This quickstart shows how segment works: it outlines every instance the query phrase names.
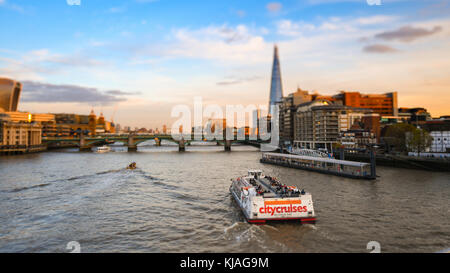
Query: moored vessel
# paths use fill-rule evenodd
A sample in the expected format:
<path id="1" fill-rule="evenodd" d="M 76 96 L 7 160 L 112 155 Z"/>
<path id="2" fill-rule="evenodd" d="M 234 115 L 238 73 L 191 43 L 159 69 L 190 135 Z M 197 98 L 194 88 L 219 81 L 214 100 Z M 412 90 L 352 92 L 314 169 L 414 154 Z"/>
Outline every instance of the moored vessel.
<path id="1" fill-rule="evenodd" d="M 236 179 L 232 179 L 232 183 L 230 187 L 231 194 L 239 205 L 245 217 L 249 223 L 260 224 L 264 224 L 269 221 L 297 221 L 303 223 L 316 223 L 316 216 L 314 211 L 312 198 L 311 194 L 292 186 L 288 186 L 283 184 L 273 177 L 263 175 L 261 170 L 249 170 L 247 176 L 240 177 Z"/>
<path id="2" fill-rule="evenodd" d="M 97 147 L 95 148 L 95 152 L 98 153 L 107 153 L 111 151 L 111 148 L 109 146 L 103 145 L 105 146 Z"/>
<path id="3" fill-rule="evenodd" d="M 342 160 L 338 160 L 333 158 L 329 158 L 316 156 L 310 156 L 275 153 L 264 153 L 261 158 L 260 162 L 263 163 L 304 170 L 317 172 L 349 178 L 373 180 L 377 178 L 376 173 L 376 166 L 375 159 L 371 155 L 371 163 L 358 162 Z"/>

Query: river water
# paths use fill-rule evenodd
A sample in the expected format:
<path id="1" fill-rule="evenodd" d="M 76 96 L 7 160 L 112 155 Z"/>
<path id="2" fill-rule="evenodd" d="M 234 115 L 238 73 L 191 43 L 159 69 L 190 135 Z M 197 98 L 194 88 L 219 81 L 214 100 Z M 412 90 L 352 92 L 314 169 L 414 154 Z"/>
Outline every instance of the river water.
<path id="1" fill-rule="evenodd" d="M 187 146 L 187 153 L 177 153 L 177 147 L 139 147 L 139 152 L 129 153 L 120 147 L 107 154 L 79 153 L 76 148 L 29 155 L 0 157 L 0 252 L 67 252 L 67 242 L 76 241 L 81 245 L 81 252 L 369 252 L 366 248 L 369 241 L 380 242 L 382 252 L 435 252 L 450 248 L 450 174 L 382 167 L 378 167 L 379 180 L 373 181 L 361 181 L 258 163 L 262 153 L 251 147 L 233 145 L 233 152 L 227 153 L 217 146 Z M 265 174 L 277 177 L 284 183 L 295 185 L 312 193 L 318 221 L 316 225 L 303 225 L 291 223 L 281 223 L 259 226 L 247 224 L 240 210 L 229 194 L 230 179 L 246 174 L 248 169 L 262 169 Z M 130 171 L 123 168 L 133 161 L 137 162 L 138 170 Z"/>

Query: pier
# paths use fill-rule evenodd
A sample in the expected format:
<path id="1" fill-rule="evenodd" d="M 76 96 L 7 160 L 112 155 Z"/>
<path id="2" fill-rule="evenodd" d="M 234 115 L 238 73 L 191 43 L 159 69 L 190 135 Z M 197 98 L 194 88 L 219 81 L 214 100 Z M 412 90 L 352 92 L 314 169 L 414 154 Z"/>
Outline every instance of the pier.
<path id="1" fill-rule="evenodd" d="M 374 160 L 370 165 L 369 163 L 339 160 L 331 158 L 315 157 L 298 155 L 274 153 L 264 153 L 260 161 L 262 163 L 264 163 L 305 170 L 344 177 L 358 179 L 366 179 L 371 180 L 376 179 L 376 170 Z"/>

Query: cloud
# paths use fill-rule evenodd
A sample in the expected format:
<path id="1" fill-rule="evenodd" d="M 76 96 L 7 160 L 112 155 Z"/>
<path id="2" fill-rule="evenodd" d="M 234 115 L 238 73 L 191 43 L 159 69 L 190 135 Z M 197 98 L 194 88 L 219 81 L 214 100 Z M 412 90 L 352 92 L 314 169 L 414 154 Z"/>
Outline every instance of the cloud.
<path id="1" fill-rule="evenodd" d="M 428 17 L 446 15 L 450 14 L 450 1 L 448 0 L 440 0 L 442 1 L 432 2 L 428 5 L 419 10 L 419 15 L 421 16 Z"/>
<path id="2" fill-rule="evenodd" d="M 229 26 L 225 24 L 220 26 L 210 26 L 198 29 L 191 29 L 185 28 L 172 30 L 170 37 L 164 45 L 149 44 L 142 46 L 142 42 L 138 47 L 133 47 L 132 53 L 135 59 L 172 59 L 177 58 L 214 60 L 229 63 L 248 63 L 265 61 L 261 57 L 263 52 L 270 49 L 262 36 L 261 30 L 257 30 L 250 28 L 245 25 Z"/>
<path id="3" fill-rule="evenodd" d="M 294 22 L 290 20 L 281 20 L 276 23 L 277 29 L 277 33 L 284 36 L 298 37 L 299 36 L 304 32 L 313 31 L 317 29 L 318 28 L 314 25 L 309 23 L 301 22 Z"/>
<path id="4" fill-rule="evenodd" d="M 307 3 L 311 5 L 329 4 L 346 3 L 360 3 L 362 2 L 369 5 L 369 1 L 368 3 L 367 0 L 307 0 Z M 392 3 L 406 1 L 412 1 L 410 0 L 380 0 L 381 4 Z"/>
<path id="5" fill-rule="evenodd" d="M 136 0 L 136 2 L 141 3 L 152 3 L 160 1 L 158 0 Z"/>
<path id="6" fill-rule="evenodd" d="M 25 13 L 25 9 L 23 7 L 13 3 L 8 2 L 5 0 L 0 0 L 0 7 L 4 7 L 4 8 L 8 9 L 21 13 Z"/>
<path id="7" fill-rule="evenodd" d="M 231 77 L 227 77 L 224 81 L 218 82 L 217 81 L 217 85 L 225 86 L 230 85 L 234 85 L 252 81 L 257 80 L 263 78 L 259 76 L 246 77 L 244 78 L 239 78 L 232 76 Z"/>
<path id="8" fill-rule="evenodd" d="M 243 10 L 237 10 L 235 13 L 238 17 L 243 18 L 246 16 L 246 12 Z"/>
<path id="9" fill-rule="evenodd" d="M 126 7 L 112 7 L 106 10 L 108 11 L 105 12 L 110 13 L 122 13 L 126 11 Z"/>
<path id="10" fill-rule="evenodd" d="M 312 35 L 316 35 L 322 32 L 329 32 L 342 31 L 345 33 L 361 32 L 365 28 L 379 27 L 393 22 L 399 20 L 400 17 L 396 16 L 376 15 L 375 16 L 355 17 L 329 17 L 315 24 L 309 22 L 299 21 L 293 21 L 284 19 L 276 22 L 277 31 L 279 35 L 295 37 L 306 34 L 309 36 Z"/>
<path id="11" fill-rule="evenodd" d="M 278 2 L 271 2 L 266 5 L 266 9 L 271 13 L 278 13 L 282 8 L 282 4 Z"/>
<path id="12" fill-rule="evenodd" d="M 410 26 L 405 26 L 393 31 L 391 31 L 383 32 L 375 35 L 375 39 L 376 38 L 389 41 L 394 40 L 398 40 L 404 42 L 411 42 L 415 40 L 423 37 L 430 36 L 439 32 L 442 30 L 442 26 L 435 26 L 432 30 L 428 30 L 424 28 L 417 27 L 417 28 Z"/>
<path id="13" fill-rule="evenodd" d="M 142 93 L 140 92 L 126 92 L 118 90 L 112 90 L 110 91 L 109 91 L 104 92 L 111 95 L 122 96 L 135 95 L 139 95 Z"/>
<path id="14" fill-rule="evenodd" d="M 87 103 L 91 105 L 109 105 L 113 103 L 126 101 L 127 99 L 121 96 L 135 94 L 137 93 L 130 93 L 117 90 L 113 90 L 102 92 L 95 88 L 84 87 L 75 85 L 59 85 L 30 81 L 22 81 L 23 85 L 22 100 L 25 102 L 52 103 Z"/>
<path id="15" fill-rule="evenodd" d="M 398 50 L 389 46 L 380 44 L 375 44 L 373 45 L 369 45 L 364 47 L 363 50 L 364 52 L 369 53 L 391 53 L 398 52 Z"/>
<path id="16" fill-rule="evenodd" d="M 38 49 L 23 53 L 14 51 L 6 52 L 8 57 L 2 57 L 0 54 L 0 73 L 14 78 L 43 81 L 45 77 L 39 76 L 44 74 L 49 75 L 57 73 L 63 73 L 71 69 L 81 68 L 82 69 L 92 69 L 100 67 L 100 66 L 105 67 L 107 63 L 96 59 L 90 56 L 93 53 L 83 52 L 78 52 L 66 54 L 53 53 L 47 49 Z"/>

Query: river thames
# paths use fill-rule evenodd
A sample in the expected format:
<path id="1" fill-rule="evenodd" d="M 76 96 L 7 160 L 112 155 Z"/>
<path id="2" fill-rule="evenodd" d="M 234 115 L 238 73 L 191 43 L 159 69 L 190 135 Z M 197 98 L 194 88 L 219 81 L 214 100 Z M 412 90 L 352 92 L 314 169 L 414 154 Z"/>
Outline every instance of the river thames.
<path id="1" fill-rule="evenodd" d="M 211 146 L 192 146 L 184 153 L 177 153 L 177 147 L 140 147 L 137 153 L 127 153 L 126 148 L 116 147 L 114 152 L 104 154 L 81 153 L 74 149 L 52 151 L 38 154 L 0 157 L 0 252 L 70 252 L 65 248 L 70 241 L 80 242 L 82 252 L 369 252 L 366 248 L 369 241 L 380 242 L 382 252 L 437 252 L 450 247 L 450 174 L 383 167 L 377 167 L 379 178 L 375 181 L 355 180 L 258 163 L 262 153 L 253 147 L 233 146 L 233 152 L 223 152 L 223 147 Z M 303 225 L 291 223 L 281 223 L 259 226 L 247 224 L 240 210 L 229 194 L 230 179 L 246 174 L 248 169 L 259 169 L 287 184 L 293 185 L 312 193 L 318 221 L 316 225 Z M 135 160 L 139 168 L 134 171 L 126 170 L 125 166 Z"/>

